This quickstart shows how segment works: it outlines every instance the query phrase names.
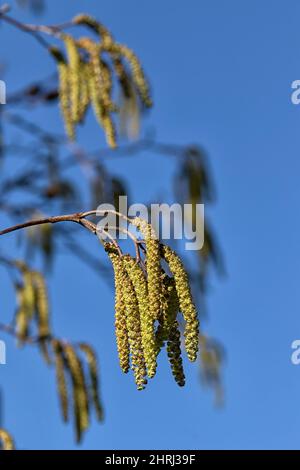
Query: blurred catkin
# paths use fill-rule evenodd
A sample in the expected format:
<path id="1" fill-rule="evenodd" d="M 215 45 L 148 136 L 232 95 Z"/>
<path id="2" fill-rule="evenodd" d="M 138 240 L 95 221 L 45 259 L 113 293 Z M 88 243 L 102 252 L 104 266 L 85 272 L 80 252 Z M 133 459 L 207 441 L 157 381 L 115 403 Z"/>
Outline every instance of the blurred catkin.
<path id="1" fill-rule="evenodd" d="M 0 428 L 0 450 L 14 450 L 15 448 L 13 439 L 11 435 L 5 430 Z"/>
<path id="2" fill-rule="evenodd" d="M 67 422 L 68 420 L 69 403 L 67 386 L 65 372 L 65 362 L 64 357 L 63 348 L 61 344 L 57 339 L 52 340 L 52 345 L 54 353 L 55 359 L 56 374 L 57 388 L 60 401 L 62 416 L 64 421 Z"/>
<path id="3" fill-rule="evenodd" d="M 88 394 L 83 371 L 82 365 L 78 357 L 74 348 L 69 344 L 64 344 L 64 352 L 70 373 L 72 382 L 73 392 L 73 401 L 75 421 L 76 433 L 77 442 L 80 442 L 83 432 L 88 428 L 89 424 L 89 409 Z"/>
<path id="4" fill-rule="evenodd" d="M 80 343 L 79 345 L 80 349 L 84 352 L 89 368 L 89 373 L 91 385 L 90 384 L 91 392 L 91 396 L 96 412 L 98 420 L 102 421 L 104 416 L 102 403 L 101 403 L 99 391 L 98 367 L 98 363 L 96 355 L 92 347 L 86 343 Z"/>

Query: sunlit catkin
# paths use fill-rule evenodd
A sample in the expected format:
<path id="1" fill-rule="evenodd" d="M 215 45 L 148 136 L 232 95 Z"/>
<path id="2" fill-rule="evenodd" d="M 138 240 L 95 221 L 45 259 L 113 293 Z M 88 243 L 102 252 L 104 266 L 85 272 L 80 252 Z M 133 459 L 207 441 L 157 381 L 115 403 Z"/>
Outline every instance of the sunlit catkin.
<path id="1" fill-rule="evenodd" d="M 104 415 L 99 393 L 98 367 L 98 363 L 95 352 L 92 347 L 85 343 L 80 343 L 79 346 L 81 350 L 85 353 L 86 359 L 89 367 L 89 371 L 91 386 L 90 385 L 91 391 L 91 396 L 96 412 L 98 420 L 102 421 Z"/>
<path id="2" fill-rule="evenodd" d="M 79 51 L 76 42 L 72 36 L 65 34 L 62 37 L 66 47 L 68 57 L 69 77 L 70 94 L 71 110 L 72 119 L 75 125 L 77 124 L 79 119 L 80 101 L 80 89 L 81 81 L 80 77 L 81 73 L 81 60 Z"/>
<path id="3" fill-rule="evenodd" d="M 113 41 L 112 37 L 109 31 L 103 24 L 99 22 L 93 17 L 89 15 L 85 14 L 78 14 L 73 18 L 72 22 L 75 24 L 80 25 L 84 25 L 88 27 L 98 34 L 104 43 L 109 43 Z"/>
<path id="4" fill-rule="evenodd" d="M 0 429 L 0 450 L 14 450 L 15 448 L 13 439 L 9 433 L 3 429 Z"/>
<path id="5" fill-rule="evenodd" d="M 147 272 L 148 291 L 149 311 L 153 321 L 158 320 L 160 315 L 160 309 L 161 277 L 160 252 L 160 244 L 156 234 L 152 226 L 143 219 L 137 217 L 132 220 L 132 224 L 138 228 L 144 237 L 146 243 L 147 255 L 146 254 Z"/>
<path id="6" fill-rule="evenodd" d="M 89 406 L 87 389 L 85 381 L 82 365 L 78 357 L 74 348 L 69 344 L 64 344 L 64 351 L 69 371 L 71 376 L 73 391 L 73 401 L 75 420 L 76 434 L 77 442 L 80 442 L 82 434 L 89 426 Z"/>
<path id="7" fill-rule="evenodd" d="M 123 301 L 124 301 L 126 313 L 126 325 L 128 333 L 131 361 L 131 368 L 134 373 L 136 385 L 138 390 L 144 389 L 146 384 L 146 368 L 143 350 L 141 328 L 139 307 L 134 287 L 126 271 L 122 258 L 117 254 L 111 251 L 108 253 L 114 265 L 115 273 L 117 272 L 119 277 L 120 287 L 122 286 Z"/>
<path id="8" fill-rule="evenodd" d="M 129 347 L 129 343 L 127 327 L 126 320 L 126 313 L 125 302 L 123 292 L 123 280 L 124 274 L 122 266 L 122 263 L 117 254 L 112 251 L 108 253 L 114 268 L 115 284 L 115 330 L 118 354 L 120 366 L 123 372 L 126 373 L 129 371 L 130 365 L 129 354 L 130 352 Z"/>
<path id="9" fill-rule="evenodd" d="M 68 413 L 69 409 L 68 402 L 68 393 L 65 372 L 65 364 L 63 352 L 63 348 L 59 340 L 52 340 L 52 345 L 54 353 L 55 360 L 56 376 L 57 388 L 60 401 L 61 410 L 63 419 L 65 422 L 68 421 Z"/>
<path id="10" fill-rule="evenodd" d="M 55 59 L 57 63 L 58 72 L 59 78 L 59 96 L 61 112 L 63 117 L 65 126 L 66 132 L 71 141 L 75 139 L 75 127 L 74 122 L 72 117 L 70 85 L 70 70 L 65 60 L 63 55 L 59 49 L 55 47 L 51 47 L 49 50 L 52 55 Z"/>
<path id="11" fill-rule="evenodd" d="M 147 369 L 147 374 L 150 379 L 155 376 L 157 364 L 156 359 L 156 346 L 154 326 L 154 322 L 149 312 L 148 293 L 147 282 L 142 269 L 137 263 L 135 259 L 128 255 L 123 257 L 123 261 L 127 272 L 134 287 L 138 303 L 140 315 L 142 342 L 145 361 Z"/>
<path id="12" fill-rule="evenodd" d="M 115 107 L 111 100 L 110 94 L 111 86 L 111 77 L 105 63 L 100 58 L 100 54 L 101 50 L 97 44 L 87 38 L 83 38 L 78 41 L 79 45 L 87 50 L 90 56 L 89 66 L 86 70 L 88 80 L 89 94 L 95 116 L 99 124 L 104 130 L 107 142 L 110 147 L 115 148 L 116 146 L 116 137 L 115 126 L 112 119 L 111 114 Z"/>
<path id="13" fill-rule="evenodd" d="M 185 346 L 188 357 L 190 361 L 195 361 L 197 357 L 198 347 L 199 325 L 196 308 L 193 302 L 187 273 L 178 255 L 168 246 L 164 245 L 162 249 L 163 256 L 169 265 L 171 271 L 174 276 L 175 283 L 179 301 L 180 310 L 185 320 L 185 328 L 184 332 L 185 340 Z"/>

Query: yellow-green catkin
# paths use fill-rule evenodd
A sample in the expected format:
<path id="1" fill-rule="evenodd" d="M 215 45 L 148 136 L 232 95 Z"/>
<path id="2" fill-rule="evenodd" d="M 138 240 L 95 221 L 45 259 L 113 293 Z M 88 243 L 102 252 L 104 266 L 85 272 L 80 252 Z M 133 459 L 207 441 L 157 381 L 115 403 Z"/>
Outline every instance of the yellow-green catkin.
<path id="1" fill-rule="evenodd" d="M 65 372 L 65 365 L 63 352 L 63 348 L 60 341 L 56 340 L 52 340 L 52 345 L 54 353 L 55 359 L 56 377 L 57 387 L 60 403 L 63 420 L 66 422 L 68 421 L 69 402 L 68 397 L 68 393 Z"/>
<path id="2" fill-rule="evenodd" d="M 71 110 L 71 114 L 74 125 L 78 123 L 79 119 L 80 101 L 81 72 L 81 59 L 78 47 L 74 38 L 70 35 L 64 34 L 62 37 L 66 47 L 68 57 L 69 77 L 70 94 Z"/>
<path id="3" fill-rule="evenodd" d="M 77 442 L 80 442 L 83 432 L 88 428 L 89 424 L 89 405 L 87 389 L 84 375 L 82 365 L 78 357 L 74 348 L 69 344 L 64 344 L 64 352 L 68 366 L 69 371 L 71 376 L 73 391 L 73 401 L 75 421 L 76 434 Z"/>
<path id="4" fill-rule="evenodd" d="M 130 365 L 130 360 L 129 356 L 130 352 L 128 335 L 126 319 L 126 310 L 124 298 L 123 293 L 123 275 L 122 263 L 117 254 L 110 250 L 109 256 L 113 265 L 114 270 L 115 282 L 115 331 L 117 346 L 119 360 L 120 366 L 123 372 L 126 373 L 129 371 Z"/>
<path id="5" fill-rule="evenodd" d="M 180 310 L 185 320 L 185 328 L 184 332 L 185 340 L 185 346 L 188 357 L 190 361 L 195 361 L 197 357 L 198 347 L 199 325 L 196 308 L 193 302 L 187 273 L 178 255 L 168 246 L 164 245 L 162 249 L 164 259 L 166 260 L 174 277 L 179 302 Z"/>
<path id="6" fill-rule="evenodd" d="M 100 399 L 99 390 L 98 367 L 98 363 L 96 355 L 92 347 L 85 343 L 80 343 L 79 347 L 85 354 L 89 368 L 89 372 L 91 384 L 91 395 L 92 399 L 96 412 L 98 420 L 102 421 L 104 416 L 102 404 Z"/>
<path id="7" fill-rule="evenodd" d="M 18 306 L 15 319 L 17 336 L 19 341 L 19 345 L 22 345 L 23 341 L 28 337 L 29 329 L 29 323 L 30 319 L 27 314 L 26 299 L 24 286 L 16 285 L 16 291 Z"/>
<path id="8" fill-rule="evenodd" d="M 90 102 L 89 87 L 89 83 L 88 85 L 90 71 L 89 70 L 90 64 L 82 61 L 81 63 L 80 84 L 80 96 L 78 114 L 78 122 L 81 123 L 83 122 Z"/>
<path id="9" fill-rule="evenodd" d="M 44 277 L 40 272 L 34 271 L 36 272 L 32 272 L 34 286 L 35 292 L 36 309 L 38 328 L 38 334 L 40 339 L 47 339 L 51 334 L 50 330 L 49 321 L 49 305 L 47 288 Z"/>
<path id="10" fill-rule="evenodd" d="M 85 14 L 78 14 L 72 20 L 74 24 L 80 25 L 84 25 L 92 29 L 95 33 L 99 34 L 100 37 L 105 44 L 109 44 L 109 43 L 113 42 L 112 36 L 108 29 L 102 24 L 99 22 L 93 17 L 89 15 Z"/>
<path id="11" fill-rule="evenodd" d="M 147 374 L 150 379 L 155 375 L 157 366 L 156 355 L 156 347 L 154 323 L 149 311 L 147 282 L 142 268 L 137 264 L 136 260 L 129 255 L 123 257 L 125 268 L 134 287 L 138 303 L 140 315 L 142 342 L 145 361 L 147 369 Z"/>
<path id="12" fill-rule="evenodd" d="M 122 257 L 110 250 L 109 255 L 114 265 L 115 273 L 118 272 L 120 286 L 122 286 L 122 292 L 126 313 L 126 324 L 128 335 L 131 359 L 131 368 L 134 374 L 136 384 L 138 390 L 144 389 L 147 382 L 146 377 L 147 372 L 146 369 L 143 349 L 142 340 L 139 306 L 134 287 L 128 275 L 123 262 Z"/>
<path id="13" fill-rule="evenodd" d="M 50 52 L 55 59 L 57 63 L 58 72 L 59 78 L 59 96 L 61 112 L 63 117 L 65 126 L 66 132 L 70 140 L 75 140 L 75 127 L 74 122 L 72 117 L 71 100 L 71 85 L 70 70 L 65 60 L 63 55 L 59 49 L 55 47 L 51 47 Z"/>
<path id="14" fill-rule="evenodd" d="M 15 449 L 14 442 L 12 437 L 6 430 L 2 429 L 0 429 L 0 450 L 13 450 Z"/>
<path id="15" fill-rule="evenodd" d="M 147 253 L 146 257 L 147 269 L 148 294 L 149 310 L 151 317 L 154 321 L 158 320 L 160 315 L 161 274 L 160 253 L 160 244 L 156 234 L 151 225 L 147 223 L 144 219 L 137 217 L 132 220 L 132 224 L 138 228 L 144 237 L 146 244 Z"/>
<path id="16" fill-rule="evenodd" d="M 18 302 L 18 308 L 16 316 L 16 328 L 20 343 L 28 337 L 29 331 L 29 324 L 33 317 L 35 309 L 35 296 L 33 284 L 32 279 L 32 273 L 23 262 L 16 261 L 15 263 L 22 273 L 23 286 L 16 285 L 16 289 Z"/>
<path id="17" fill-rule="evenodd" d="M 112 44 L 111 47 L 112 52 L 117 53 L 124 57 L 128 62 L 131 68 L 132 78 L 135 85 L 143 103 L 147 107 L 152 107 L 152 102 L 148 83 L 145 77 L 144 72 L 141 65 L 139 60 L 136 55 L 131 49 L 124 45 L 120 44 Z"/>
<path id="18" fill-rule="evenodd" d="M 110 94 L 111 88 L 111 78 L 103 61 L 102 61 L 100 56 L 101 52 L 101 48 L 98 44 L 87 38 L 81 38 L 78 42 L 81 47 L 87 50 L 90 56 L 90 65 L 88 71 L 88 77 L 89 93 L 95 116 L 99 124 L 104 130 L 108 145 L 112 148 L 116 148 L 116 134 L 115 127 L 110 113 L 116 108 L 112 102 Z"/>

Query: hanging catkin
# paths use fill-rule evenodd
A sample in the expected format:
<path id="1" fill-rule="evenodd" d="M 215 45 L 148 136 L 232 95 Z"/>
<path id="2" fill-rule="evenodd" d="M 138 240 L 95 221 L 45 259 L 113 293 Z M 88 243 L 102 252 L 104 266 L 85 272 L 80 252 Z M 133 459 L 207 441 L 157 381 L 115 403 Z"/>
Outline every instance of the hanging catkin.
<path id="1" fill-rule="evenodd" d="M 68 397 L 68 393 L 65 372 L 65 361 L 63 352 L 63 348 L 61 344 L 57 339 L 52 340 L 52 345 L 54 353 L 55 359 L 56 374 L 57 388 L 60 401 L 61 410 L 63 419 L 66 423 L 68 420 L 69 402 Z"/>
<path id="2" fill-rule="evenodd" d="M 87 389 L 84 376 L 82 365 L 78 357 L 74 348 L 69 344 L 64 344 L 63 348 L 71 378 L 72 382 L 73 392 L 73 403 L 75 420 L 76 434 L 77 442 L 80 442 L 82 434 L 89 426 L 89 406 Z"/>
<path id="3" fill-rule="evenodd" d="M 15 320 L 16 324 L 16 328 L 18 336 L 20 343 L 28 337 L 29 333 L 29 326 L 34 314 L 35 308 L 35 296 L 33 284 L 32 273 L 24 262 L 17 259 L 14 263 L 20 271 L 22 276 L 22 280 L 23 284 L 16 284 L 16 289 L 18 304 L 18 308 Z"/>
<path id="4" fill-rule="evenodd" d="M 137 299 L 133 285 L 125 269 L 122 258 L 112 250 L 108 251 L 109 256 L 113 263 L 115 272 L 119 277 L 120 288 L 122 287 L 123 300 L 125 305 L 126 315 L 126 328 L 127 328 L 131 360 L 131 368 L 134 373 L 136 385 L 138 390 L 144 389 L 146 384 L 146 369 L 142 343 L 142 338 L 141 329 L 139 308 Z"/>
<path id="5" fill-rule="evenodd" d="M 138 228 L 144 237 L 146 243 L 147 253 L 146 257 L 147 269 L 148 294 L 149 310 L 151 317 L 154 321 L 159 319 L 160 313 L 161 276 L 160 253 L 160 244 L 156 234 L 152 226 L 143 219 L 136 217 L 130 222 Z"/>
<path id="6" fill-rule="evenodd" d="M 134 287 L 138 303 L 140 314 L 141 329 L 143 350 L 147 369 L 147 374 L 150 379 L 155 376 L 157 364 L 156 359 L 156 346 L 154 326 L 154 322 L 149 312 L 148 295 L 147 281 L 141 267 L 137 264 L 135 259 L 128 255 L 123 257 L 123 261 L 127 272 Z"/>
<path id="7" fill-rule="evenodd" d="M 104 415 L 99 393 L 98 367 L 98 363 L 95 352 L 92 347 L 85 343 L 80 343 L 79 345 L 80 349 L 84 352 L 89 367 L 89 371 L 91 386 L 90 385 L 91 391 L 91 396 L 96 412 L 98 420 L 102 421 Z"/>
<path id="8" fill-rule="evenodd" d="M 79 122 L 80 99 L 80 91 L 81 81 L 80 77 L 81 73 L 81 60 L 78 48 L 75 41 L 73 37 L 67 34 L 63 34 L 62 38 L 65 44 L 67 52 L 68 58 L 68 63 L 69 83 L 70 91 L 71 113 L 72 120 L 75 126 Z"/>
<path id="9" fill-rule="evenodd" d="M 80 66 L 81 70 L 80 77 L 80 96 L 78 114 L 78 123 L 82 123 L 84 120 L 90 101 L 89 88 L 89 83 L 88 85 L 90 72 L 89 70 L 90 64 L 82 61 Z"/>
<path id="10" fill-rule="evenodd" d="M 164 245 L 162 248 L 163 257 L 169 265 L 171 271 L 174 276 L 177 294 L 178 296 L 180 309 L 185 321 L 185 328 L 184 332 L 185 340 L 185 346 L 188 357 L 190 361 L 196 361 L 198 349 L 199 325 L 196 309 L 192 299 L 187 273 L 178 255 L 168 246 Z"/>
<path id="11" fill-rule="evenodd" d="M 113 41 L 112 37 L 109 31 L 106 27 L 91 16 L 86 14 L 78 14 L 73 18 L 72 22 L 75 24 L 80 25 L 84 25 L 90 28 L 96 33 L 98 34 L 104 43 L 108 44 Z"/>
<path id="12" fill-rule="evenodd" d="M 59 98 L 61 111 L 64 121 L 66 132 L 71 141 L 75 139 L 75 129 L 74 122 L 72 117 L 71 100 L 70 74 L 70 70 L 61 51 L 56 47 L 51 47 L 49 50 L 51 54 L 57 62 L 58 73 L 59 77 Z"/>
<path id="13" fill-rule="evenodd" d="M 185 377 L 184 373 L 182 360 L 181 355 L 181 344 L 180 331 L 178 323 L 176 318 L 179 310 L 179 301 L 176 289 L 174 278 L 165 277 L 165 281 L 168 291 L 168 306 L 167 310 L 165 314 L 166 330 L 167 342 L 167 352 L 173 376 L 175 380 L 179 386 L 185 386 Z"/>
<path id="14" fill-rule="evenodd" d="M 0 450 L 14 450 L 15 448 L 13 439 L 9 433 L 3 429 L 0 429 Z"/>
<path id="15" fill-rule="evenodd" d="M 132 78 L 141 99 L 143 104 L 147 107 L 152 107 L 152 102 L 148 83 L 145 77 L 145 75 L 139 60 L 136 55 L 131 49 L 126 46 L 121 44 L 114 43 L 109 46 L 108 50 L 114 55 L 118 55 L 125 58 L 128 62 L 131 68 Z"/>
<path id="16" fill-rule="evenodd" d="M 50 337 L 49 314 L 49 309 L 48 296 L 46 284 L 43 276 L 40 272 L 34 271 L 32 274 L 35 293 L 36 305 L 36 310 L 38 326 L 38 334 L 40 339 L 44 339 Z"/>
<path id="17" fill-rule="evenodd" d="M 15 320 L 16 326 L 16 330 L 20 346 L 23 342 L 28 336 L 29 330 L 29 325 L 30 317 L 28 317 L 27 312 L 25 297 L 25 291 L 24 286 L 16 285 L 16 291 L 18 304 L 18 308 L 16 314 Z"/>
<path id="18" fill-rule="evenodd" d="M 112 251 L 109 251 L 109 256 L 113 265 L 114 270 L 115 282 L 115 330 L 117 345 L 120 366 L 123 372 L 127 373 L 130 367 L 129 353 L 130 353 L 129 347 L 129 343 L 127 327 L 126 320 L 126 310 L 124 297 L 123 292 L 123 274 L 122 263 L 117 254 Z"/>

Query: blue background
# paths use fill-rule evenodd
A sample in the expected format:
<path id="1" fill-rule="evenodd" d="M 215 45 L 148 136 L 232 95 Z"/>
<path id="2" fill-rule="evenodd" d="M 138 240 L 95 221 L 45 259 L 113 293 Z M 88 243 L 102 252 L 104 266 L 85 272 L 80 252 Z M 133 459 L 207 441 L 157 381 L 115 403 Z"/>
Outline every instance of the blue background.
<path id="1" fill-rule="evenodd" d="M 222 281 L 213 277 L 208 297 L 209 320 L 204 325 L 207 332 L 222 341 L 227 351 L 227 362 L 224 370 L 225 406 L 222 410 L 214 409 L 212 395 L 200 386 L 198 366 L 186 364 L 188 381 L 185 389 L 179 389 L 172 381 L 165 359 L 161 360 L 157 376 L 143 394 L 137 392 L 130 377 L 122 375 L 118 367 L 113 328 L 113 292 L 102 280 L 69 254 L 61 254 L 50 284 L 54 331 L 73 340 L 88 339 L 96 348 L 100 358 L 102 394 L 106 416 L 103 426 L 94 422 L 79 448 L 164 449 L 300 448 L 299 416 L 300 368 L 291 364 L 291 342 L 300 337 L 299 241 L 300 225 L 298 220 L 300 195 L 300 108 L 291 103 L 291 82 L 300 78 L 299 25 L 300 6 L 298 1 L 189 0 L 189 2 L 120 0 L 47 1 L 46 15 L 40 20 L 47 23 L 61 22 L 84 10 L 96 16 L 111 29 L 118 40 L 127 44 L 137 52 L 152 83 L 155 105 L 147 124 L 155 127 L 159 140 L 181 144 L 199 141 L 208 151 L 218 192 L 218 202 L 208 210 L 221 243 L 226 261 L 228 277 Z M 1 385 L 4 395 L 4 426 L 14 435 L 18 448 L 75 448 L 72 427 L 63 425 L 60 418 L 53 370 L 48 370 L 33 349 L 16 350 L 14 342 L 3 336 L 7 341 L 7 366 L 0 366 Z M 10 92 L 53 71 L 53 63 L 33 38 L 4 25 L 0 30 L 1 57 L 7 64 L 5 79 Z M 127 158 L 106 162 L 113 173 L 121 175 L 125 170 L 134 185 L 133 198 L 139 201 L 164 192 L 169 171 L 170 160 L 152 155 L 141 159 L 138 168 L 133 159 Z M 5 272 L 1 270 L 1 317 L 8 322 L 12 312 L 13 293 Z M 81 137 L 81 143 L 91 149 L 104 144 L 98 129 L 91 119 Z M 55 109 L 34 113 L 45 128 L 61 130 L 61 122 Z M 24 21 L 40 21 L 22 10 L 14 9 L 13 15 Z M 0 243 L 4 250 L 15 249 L 15 236 L 11 235 Z M 91 240 L 100 257 L 105 258 L 96 241 Z"/>

